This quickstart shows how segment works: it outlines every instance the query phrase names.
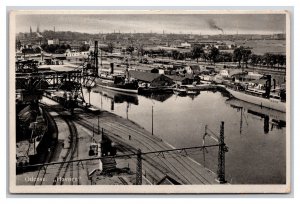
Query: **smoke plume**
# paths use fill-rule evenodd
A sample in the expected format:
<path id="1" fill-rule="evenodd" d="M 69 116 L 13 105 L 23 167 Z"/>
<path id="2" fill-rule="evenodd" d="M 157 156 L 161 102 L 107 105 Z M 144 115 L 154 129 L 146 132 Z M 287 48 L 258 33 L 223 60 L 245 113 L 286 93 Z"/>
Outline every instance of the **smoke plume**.
<path id="1" fill-rule="evenodd" d="M 208 24 L 211 29 L 214 29 L 222 31 L 223 35 L 224 33 L 223 29 L 216 25 L 216 22 L 212 19 L 211 19 L 207 21 Z"/>

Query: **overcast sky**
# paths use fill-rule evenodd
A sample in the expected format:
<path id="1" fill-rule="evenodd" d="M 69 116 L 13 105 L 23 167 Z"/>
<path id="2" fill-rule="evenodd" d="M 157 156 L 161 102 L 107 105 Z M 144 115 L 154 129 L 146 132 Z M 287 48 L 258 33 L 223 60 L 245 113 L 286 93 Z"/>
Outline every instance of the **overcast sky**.
<path id="1" fill-rule="evenodd" d="M 162 33 L 164 29 L 164 33 L 171 33 L 215 34 L 222 34 L 222 29 L 225 34 L 236 34 L 237 32 L 240 34 L 269 34 L 285 32 L 285 14 L 155 14 L 97 14 L 93 15 L 89 14 L 74 15 L 74 14 L 63 15 L 59 14 L 42 14 L 27 15 L 17 15 L 16 20 L 16 32 L 29 32 L 30 25 L 35 32 L 38 24 L 40 27 L 40 31 L 46 30 L 53 30 L 54 25 L 57 32 L 58 31 L 73 31 L 91 33 L 97 33 L 126 32 L 143 32 L 141 33 L 151 32 Z"/>

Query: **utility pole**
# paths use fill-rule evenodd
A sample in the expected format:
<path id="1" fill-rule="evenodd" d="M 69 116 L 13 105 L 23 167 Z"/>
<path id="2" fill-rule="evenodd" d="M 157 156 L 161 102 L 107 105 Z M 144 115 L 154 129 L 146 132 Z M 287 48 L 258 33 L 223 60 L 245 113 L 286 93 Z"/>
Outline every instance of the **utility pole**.
<path id="1" fill-rule="evenodd" d="M 136 177 L 136 185 L 142 185 L 142 156 L 141 149 L 138 149 L 137 154 L 137 162 Z"/>
<path id="2" fill-rule="evenodd" d="M 128 115 L 129 103 L 127 101 L 126 112 L 126 117 L 128 120 Z"/>
<path id="3" fill-rule="evenodd" d="M 218 160 L 218 180 L 220 183 L 221 184 L 227 183 L 225 179 L 225 152 L 229 151 L 225 143 L 224 142 L 224 121 L 221 122 L 220 131 L 219 145 Z"/>
<path id="4" fill-rule="evenodd" d="M 152 107 L 152 136 L 153 134 L 153 105 Z"/>
<path id="5" fill-rule="evenodd" d="M 98 73 L 98 41 L 95 41 L 94 53 L 94 57 L 95 69 L 93 73 L 96 74 L 94 73 Z"/>
<path id="6" fill-rule="evenodd" d="M 243 109 L 241 106 L 240 111 L 241 111 L 241 115 L 240 118 L 241 116 L 240 121 L 240 136 L 242 134 L 243 120 Z"/>
<path id="7" fill-rule="evenodd" d="M 90 101 L 90 97 L 91 87 L 87 88 L 89 89 L 89 107 L 91 105 Z"/>
<path id="8" fill-rule="evenodd" d="M 205 146 L 205 138 L 208 134 L 207 131 L 207 127 L 209 126 L 205 125 L 205 132 L 203 136 L 202 145 Z M 206 166 L 205 163 L 206 162 L 205 158 L 205 154 L 206 148 L 203 148 L 202 152 L 203 150 L 203 156 L 204 168 Z"/>
<path id="9" fill-rule="evenodd" d="M 92 142 L 96 142 L 95 141 L 94 135 L 95 137 L 94 130 L 94 126 L 93 124 L 93 128 L 92 133 L 93 131 L 92 138 Z"/>

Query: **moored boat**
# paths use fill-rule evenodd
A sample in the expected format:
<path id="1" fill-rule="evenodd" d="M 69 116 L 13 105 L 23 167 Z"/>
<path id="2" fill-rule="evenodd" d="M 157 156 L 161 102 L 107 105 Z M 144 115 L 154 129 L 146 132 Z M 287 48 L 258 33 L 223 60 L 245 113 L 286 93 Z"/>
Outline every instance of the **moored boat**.
<path id="1" fill-rule="evenodd" d="M 285 92 L 281 90 L 280 92 L 276 93 L 272 93 L 271 90 L 271 77 L 269 76 L 266 81 L 265 90 L 259 89 L 254 88 L 242 87 L 240 83 L 238 86 L 230 87 L 226 87 L 226 90 L 234 97 L 238 99 L 264 107 L 271 109 L 277 110 L 282 112 L 286 112 L 285 93 Z"/>
<path id="2" fill-rule="evenodd" d="M 179 96 L 186 96 L 187 94 L 187 90 L 184 88 L 174 88 L 173 90 L 174 94 L 178 95 Z"/>
<path id="3" fill-rule="evenodd" d="M 162 94 L 173 93 L 173 87 L 167 87 L 169 86 L 163 87 L 146 87 L 140 86 L 138 89 L 138 93 L 141 94 L 149 94 L 153 93 L 158 94 Z"/>
<path id="4" fill-rule="evenodd" d="M 286 103 L 277 98 L 271 98 L 273 97 L 267 98 L 265 98 L 261 96 L 257 95 L 251 94 L 251 92 L 235 90 L 232 89 L 227 87 L 226 90 L 234 97 L 241 100 L 258 105 L 264 107 L 276 110 L 283 112 L 286 112 Z M 252 93 L 254 93 L 253 91 Z"/>
<path id="5" fill-rule="evenodd" d="M 138 92 L 138 82 L 130 77 L 129 74 L 128 69 L 125 70 L 125 74 L 123 76 L 114 74 L 114 67 L 112 63 L 111 66 L 111 73 L 108 75 L 103 76 L 103 74 L 100 74 L 100 79 L 99 77 L 96 81 L 97 85 L 103 88 L 104 88 L 120 92 L 137 94 Z"/>
<path id="6" fill-rule="evenodd" d="M 197 89 L 199 88 L 194 85 L 181 85 L 180 88 L 186 89 L 187 95 L 196 95 L 200 93 L 200 90 Z"/>
<path id="7" fill-rule="evenodd" d="M 100 78 L 96 80 L 98 86 L 104 88 L 121 92 L 128 93 L 132 93 L 137 94 L 138 92 L 138 83 L 135 81 L 125 81 L 127 80 L 123 77 L 115 76 L 113 80 L 103 79 Z"/>

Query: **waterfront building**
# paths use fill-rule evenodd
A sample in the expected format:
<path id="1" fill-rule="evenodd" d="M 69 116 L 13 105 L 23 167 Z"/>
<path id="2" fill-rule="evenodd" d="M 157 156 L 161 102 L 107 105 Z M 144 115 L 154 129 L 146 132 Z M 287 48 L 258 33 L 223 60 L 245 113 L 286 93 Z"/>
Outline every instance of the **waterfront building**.
<path id="1" fill-rule="evenodd" d="M 165 75 L 157 73 L 140 72 L 138 71 L 133 70 L 129 70 L 129 73 L 130 77 L 135 79 L 139 81 L 140 82 L 145 83 L 149 86 L 153 87 L 168 86 L 172 85 L 173 84 L 173 80 L 169 77 Z"/>
<path id="2" fill-rule="evenodd" d="M 173 81 L 174 83 L 181 86 L 182 85 L 189 85 L 193 84 L 194 80 L 194 77 L 192 75 L 180 76 L 174 75 L 172 75 L 167 77 L 170 77 Z"/>

